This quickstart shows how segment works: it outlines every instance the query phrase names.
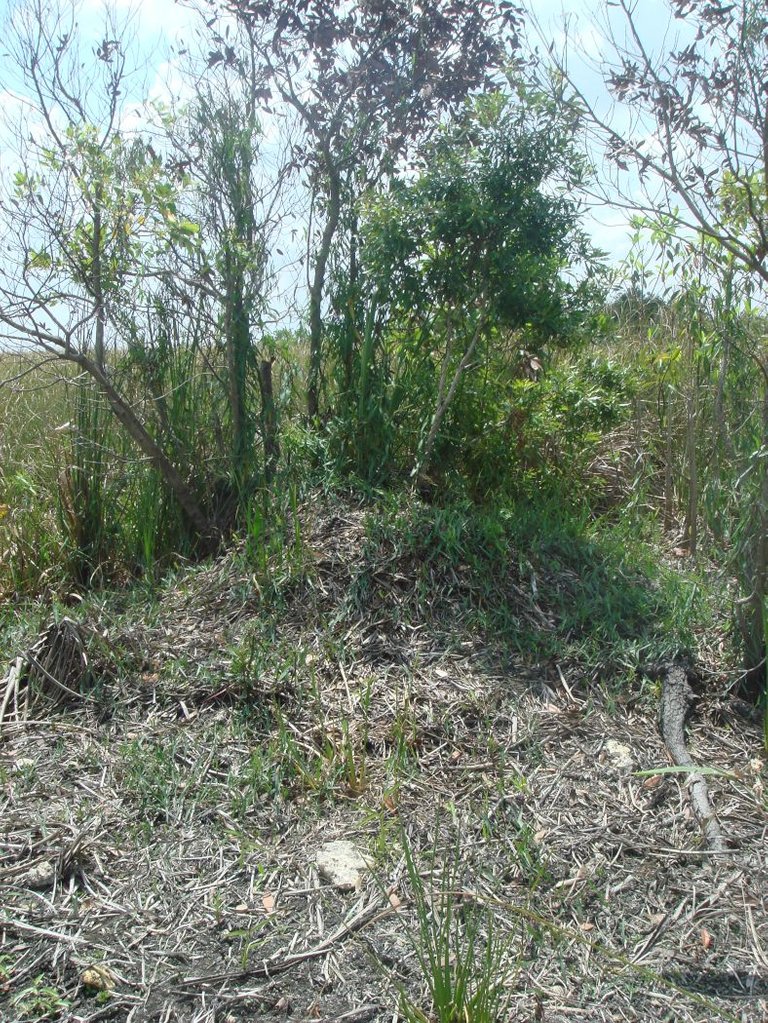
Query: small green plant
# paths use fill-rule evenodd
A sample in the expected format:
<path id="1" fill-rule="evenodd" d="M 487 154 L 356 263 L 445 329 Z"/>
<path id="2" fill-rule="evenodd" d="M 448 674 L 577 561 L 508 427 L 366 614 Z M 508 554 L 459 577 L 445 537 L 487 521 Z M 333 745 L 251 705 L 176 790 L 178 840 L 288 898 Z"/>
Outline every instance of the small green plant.
<path id="1" fill-rule="evenodd" d="M 542 885 L 552 881 L 551 873 L 542 857 L 539 844 L 530 825 L 522 820 L 519 814 L 514 821 L 513 827 L 514 833 L 512 838 L 519 870 L 525 883 L 531 891 Z"/>
<path id="2" fill-rule="evenodd" d="M 420 735 L 420 727 L 418 719 L 411 705 L 409 697 L 406 693 L 401 705 L 397 707 L 390 729 L 391 750 L 388 759 L 389 775 L 393 784 L 397 789 L 401 778 L 410 776 L 418 767 L 418 750 Z"/>
<path id="3" fill-rule="evenodd" d="M 417 929 L 407 931 L 432 1002 L 426 1012 L 402 992 L 400 1010 L 409 1023 L 494 1023 L 503 1018 L 507 1001 L 506 984 L 510 970 L 507 954 L 507 943 L 495 930 L 492 910 L 467 897 L 458 883 L 459 865 L 458 850 L 442 867 L 437 891 L 428 889 L 417 866 L 408 838 L 403 833 L 402 844 L 417 922 Z M 436 844 L 430 854 L 432 868 L 437 864 L 438 852 Z"/>
<path id="4" fill-rule="evenodd" d="M 211 907 L 214 917 L 217 926 L 221 927 L 225 919 L 224 905 L 222 896 L 219 891 L 213 891 L 211 899 Z"/>
<path id="5" fill-rule="evenodd" d="M 368 785 L 368 773 L 365 749 L 367 736 L 363 736 L 360 750 L 356 750 L 353 737 L 350 732 L 349 722 L 345 719 L 342 723 L 342 737 L 337 752 L 337 756 L 341 763 L 341 771 L 348 794 L 355 796 L 361 795 L 366 789 Z"/>
<path id="6" fill-rule="evenodd" d="M 38 767 L 36 763 L 31 761 L 25 761 L 18 765 L 16 771 L 17 777 L 24 787 L 30 789 L 34 787 L 38 780 Z"/>
<path id="7" fill-rule="evenodd" d="M 123 783 L 132 800 L 136 803 L 142 816 L 162 822 L 178 822 L 193 813 L 196 805 L 209 802 L 214 798 L 213 789 L 204 779 L 218 743 L 218 737 L 214 732 L 207 747 L 188 756 L 181 746 L 181 739 L 177 737 L 166 741 L 134 740 L 127 743 L 121 748 Z"/>
<path id="8" fill-rule="evenodd" d="M 244 506 L 245 558 L 254 573 L 254 581 L 258 588 L 263 602 L 268 606 L 280 605 L 286 593 L 305 578 L 309 566 L 301 532 L 296 486 L 290 488 L 286 498 L 280 499 L 265 490 L 256 493 Z"/>
<path id="9" fill-rule="evenodd" d="M 0 957 L 0 994 L 6 993 L 10 987 L 10 983 L 15 967 L 14 959 L 9 955 L 3 953 Z"/>
<path id="10" fill-rule="evenodd" d="M 299 643 L 290 641 L 280 634 L 276 621 L 261 617 L 248 625 L 236 644 L 230 650 L 230 677 L 251 713 L 252 724 L 261 723 L 266 730 L 272 722 L 268 699 L 265 695 L 265 680 L 269 680 L 269 694 L 279 701 L 286 693 L 291 693 L 300 686 L 305 675 L 309 675 L 311 681 L 313 673 L 311 667 L 307 662 L 307 650 Z"/>
<path id="11" fill-rule="evenodd" d="M 286 800 L 290 794 L 289 782 L 286 769 L 279 757 L 269 748 L 265 749 L 256 746 L 242 772 L 236 777 L 229 778 L 228 790 L 232 793 L 230 803 L 232 814 L 240 819 L 267 800 Z"/>
<path id="12" fill-rule="evenodd" d="M 241 968 L 245 971 L 256 957 L 255 953 L 264 947 L 266 940 L 262 930 L 256 930 L 250 929 L 239 932 L 230 932 L 233 937 L 241 937 L 243 941 L 239 959 Z"/>
<path id="13" fill-rule="evenodd" d="M 40 974 L 29 985 L 21 990 L 10 1000 L 15 1012 L 14 1019 L 19 1023 L 36 1023 L 43 1020 L 56 1019 L 69 1005 L 69 1001 L 60 993 L 58 989 L 47 982 L 45 976 Z"/>
<path id="14" fill-rule="evenodd" d="M 181 773 L 175 761 L 175 752 L 173 748 L 149 743 L 139 740 L 135 740 L 126 744 L 123 749 L 123 764 L 126 787 L 138 804 L 142 815 L 150 815 L 157 819 L 166 820 L 171 818 L 181 780 Z"/>

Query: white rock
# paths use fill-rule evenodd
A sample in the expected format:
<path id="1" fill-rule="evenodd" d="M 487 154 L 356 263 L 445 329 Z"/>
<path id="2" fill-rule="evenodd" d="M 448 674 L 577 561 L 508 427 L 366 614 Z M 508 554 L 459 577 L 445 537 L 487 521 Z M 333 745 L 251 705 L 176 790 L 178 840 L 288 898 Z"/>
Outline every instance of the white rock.
<path id="1" fill-rule="evenodd" d="M 323 844 L 317 851 L 315 859 L 318 871 L 323 878 L 340 890 L 352 890 L 361 888 L 363 872 L 372 867 L 372 861 L 360 852 L 352 842 L 345 840 L 337 840 Z"/>
<path id="2" fill-rule="evenodd" d="M 606 743 L 606 750 L 611 760 L 616 767 L 623 769 L 631 769 L 634 765 L 634 761 L 629 747 L 610 738 Z"/>
<path id="3" fill-rule="evenodd" d="M 47 861 L 43 861 L 32 866 L 23 878 L 23 881 L 27 887 L 37 890 L 41 890 L 51 887 L 54 883 L 56 872 L 54 864 Z"/>

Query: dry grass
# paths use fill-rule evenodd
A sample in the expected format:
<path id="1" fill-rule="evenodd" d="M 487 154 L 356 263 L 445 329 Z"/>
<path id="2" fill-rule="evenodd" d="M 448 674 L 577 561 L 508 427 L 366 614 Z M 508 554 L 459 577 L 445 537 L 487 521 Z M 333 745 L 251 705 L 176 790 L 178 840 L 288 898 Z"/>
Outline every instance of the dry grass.
<path id="1" fill-rule="evenodd" d="M 266 607 L 268 581 L 249 570 L 237 552 L 170 581 L 152 606 L 128 596 L 86 608 L 91 647 L 87 701 L 32 699 L 27 722 L 6 721 L 0 753 L 4 781 L 0 943 L 0 1013 L 5 1020 L 55 1018 L 70 1020 L 395 1020 L 407 999 L 430 1015 L 429 997 L 413 943 L 418 899 L 403 851 L 411 849 L 426 894 L 450 891 L 460 931 L 479 908 L 492 917 L 511 1019 L 559 1021 L 768 1020 L 768 868 L 761 730 L 735 716 L 728 701 L 705 698 L 688 740 L 695 758 L 737 776 L 711 780 L 713 800 L 732 850 L 725 858 L 707 854 L 690 813 L 683 777 L 635 774 L 668 763 L 656 726 L 653 690 L 605 696 L 588 686 L 575 664 L 527 664 L 463 626 L 460 613 L 413 620 L 414 578 L 398 560 L 378 565 L 364 600 L 354 582 L 364 535 L 364 511 L 342 505 L 305 514 L 303 541 Z M 360 891 L 340 892 L 321 879 L 312 859 L 319 844 L 336 837 L 352 838 L 377 864 Z"/>
<path id="2" fill-rule="evenodd" d="M 44 360 L 39 356 L 0 351 L 0 597 L 15 592 L 39 592 L 60 583 L 63 573 L 65 544 L 57 514 L 56 496 L 69 442 L 69 416 L 66 390 L 73 373 L 55 360 Z"/>

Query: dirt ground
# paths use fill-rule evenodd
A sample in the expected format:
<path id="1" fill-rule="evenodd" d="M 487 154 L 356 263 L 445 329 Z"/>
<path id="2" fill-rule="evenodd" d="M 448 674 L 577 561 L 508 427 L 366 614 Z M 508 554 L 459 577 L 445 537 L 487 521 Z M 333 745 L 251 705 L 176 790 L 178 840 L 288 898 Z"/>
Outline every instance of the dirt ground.
<path id="1" fill-rule="evenodd" d="M 708 777 L 711 798 L 730 847 L 723 857 L 708 853 L 690 807 L 684 774 L 642 774 L 669 763 L 656 723 L 657 694 L 651 681 L 617 692 L 594 686 L 574 664 L 532 664 L 463 627 L 460 615 L 420 621 L 405 611 L 416 599 L 407 566 L 384 558 L 362 592 L 351 583 L 364 535 L 364 513 L 352 507 L 308 521 L 304 531 L 313 571 L 265 614 L 264 587 L 233 553 L 175 577 L 151 604 L 129 596 L 72 610 L 97 685 L 87 697 L 33 693 L 26 712 L 9 704 L 0 740 L 2 791 L 0 886 L 0 1019 L 95 1021 L 385 1020 L 433 1018 L 428 952 L 442 952 L 454 978 L 468 962 L 476 986 L 492 973 L 498 1019 L 534 1021 L 768 1021 L 768 820 L 762 728 L 711 691 L 702 695 L 687 735 L 696 762 L 727 772 Z M 316 852 L 331 839 L 349 839 L 369 860 L 356 885 L 343 891 L 317 869 Z"/>

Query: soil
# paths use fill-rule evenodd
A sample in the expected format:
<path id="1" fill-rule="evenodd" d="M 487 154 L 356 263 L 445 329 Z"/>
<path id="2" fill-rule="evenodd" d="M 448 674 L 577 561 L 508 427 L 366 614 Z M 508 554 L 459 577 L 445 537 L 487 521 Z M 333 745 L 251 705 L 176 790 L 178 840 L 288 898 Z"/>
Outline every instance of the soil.
<path id="1" fill-rule="evenodd" d="M 39 687 L 24 714 L 8 712 L 0 740 L 2 794 L 0 885 L 0 1020 L 98 1021 L 383 1020 L 436 1018 L 425 959 L 442 951 L 450 977 L 469 974 L 469 987 L 497 989 L 487 1018 L 533 1021 L 768 1021 L 768 818 L 762 729 L 711 688 L 700 696 L 686 739 L 695 762 L 727 772 L 706 778 L 728 849 L 722 856 L 709 852 L 691 810 L 685 774 L 653 774 L 670 763 L 658 731 L 656 684 L 638 679 L 632 690 L 596 686 L 577 663 L 534 664 L 466 626 L 460 609 L 416 616 L 410 612 L 425 599 L 410 565 L 385 556 L 363 584 L 355 573 L 366 535 L 365 510 L 352 505 L 318 506 L 303 515 L 302 572 L 288 563 L 265 579 L 237 550 L 171 578 L 151 601 L 133 593 L 90 600 L 77 615 L 89 681 L 88 696 L 79 700 Z M 314 861 L 319 846 L 334 839 L 350 839 L 374 864 L 355 889 L 342 891 L 323 879 Z"/>

